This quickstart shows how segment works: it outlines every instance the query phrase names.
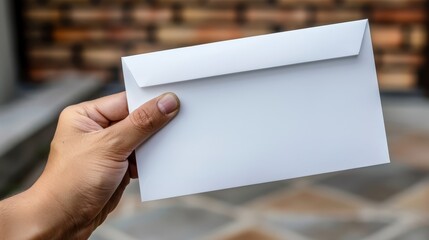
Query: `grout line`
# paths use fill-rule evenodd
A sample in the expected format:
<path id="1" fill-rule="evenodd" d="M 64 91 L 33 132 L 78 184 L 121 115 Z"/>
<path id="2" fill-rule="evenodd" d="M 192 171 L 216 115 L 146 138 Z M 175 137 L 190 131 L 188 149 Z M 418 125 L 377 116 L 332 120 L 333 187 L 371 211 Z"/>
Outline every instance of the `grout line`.
<path id="1" fill-rule="evenodd" d="M 384 228 L 370 236 L 362 240 L 389 240 L 393 239 L 410 230 L 415 226 L 416 226 L 418 222 L 418 218 L 414 217 L 409 217 L 407 218 L 403 218 L 399 221 L 388 226 Z"/>
<path id="2" fill-rule="evenodd" d="M 221 228 L 216 231 L 210 233 L 203 237 L 202 240 L 211 240 L 222 239 L 227 237 L 233 235 L 250 228 L 254 229 L 256 227 L 252 225 L 251 224 L 240 221 L 236 221 L 236 222 L 231 223 L 226 226 Z"/>
<path id="3" fill-rule="evenodd" d="M 145 212 L 154 211 L 171 206 L 183 206 L 184 203 L 181 197 L 177 198 L 165 199 L 157 201 L 145 202 L 141 202 L 139 195 L 131 197 L 127 196 L 122 198 L 120 203 L 115 210 L 109 215 L 108 219 L 109 221 L 115 219 L 126 217 L 134 215 L 138 212 Z M 132 199 L 136 197 L 139 199 Z M 135 205 L 130 207 L 129 205 Z"/>
<path id="4" fill-rule="evenodd" d="M 339 189 L 329 186 L 321 184 L 316 185 L 318 186 L 314 186 L 314 188 L 318 188 L 319 190 L 328 192 L 338 197 L 348 201 L 352 201 L 357 204 L 361 205 L 365 205 L 371 208 L 377 209 L 375 208 L 377 208 L 379 204 L 378 203 L 365 198 L 359 195 L 352 193 Z"/>
<path id="5" fill-rule="evenodd" d="M 284 239 L 305 240 L 312 240 L 314 239 L 304 236 L 297 232 L 287 228 L 281 228 L 281 230 L 280 231 L 280 227 L 272 225 L 267 222 L 264 223 L 264 228 L 271 232 L 276 233 L 274 234 L 279 235 L 283 237 L 280 239 Z"/>
<path id="6" fill-rule="evenodd" d="M 258 227 L 261 225 L 269 225 L 264 218 L 264 213 L 257 210 L 252 207 L 254 205 L 231 205 L 223 201 L 214 199 L 204 196 L 193 196 L 186 199 L 187 204 L 191 206 L 198 207 L 206 209 L 208 204 L 210 207 L 210 211 L 221 214 L 233 217 L 235 221 L 227 225 L 207 234 L 203 239 L 216 239 L 218 237 L 238 232 L 247 228 L 259 228 L 262 230 L 266 229 Z M 311 240 L 302 236 L 301 236 L 294 232 L 290 232 L 290 230 L 286 230 L 286 233 L 276 231 L 272 231 L 270 228 L 270 231 L 266 231 L 267 234 L 270 234 L 281 239 L 285 236 L 290 236 L 291 239 L 302 240 Z"/>
<path id="7" fill-rule="evenodd" d="M 421 180 L 421 181 L 414 184 L 413 185 L 406 188 L 402 191 L 396 194 L 392 197 L 390 198 L 386 201 L 384 203 L 387 207 L 391 207 L 398 201 L 402 199 L 407 196 L 417 193 L 423 189 L 425 189 L 429 187 L 429 177 L 426 177 Z"/>
<path id="8" fill-rule="evenodd" d="M 318 212 L 312 214 L 327 216 L 336 217 L 342 217 L 359 216 L 361 217 L 368 216 L 364 213 L 369 212 L 376 211 L 377 208 L 370 202 L 366 201 L 365 199 L 357 198 L 353 195 L 351 195 L 340 190 L 334 189 L 328 187 L 316 185 L 308 186 L 304 186 L 300 185 L 293 188 L 287 189 L 284 190 L 271 195 L 247 205 L 247 207 L 252 209 L 256 213 L 264 215 L 278 215 L 279 211 L 274 209 L 270 209 L 266 207 L 267 205 L 281 197 L 285 198 L 292 197 L 297 194 L 301 191 L 307 191 L 314 192 L 315 194 L 341 200 L 345 202 L 351 203 L 351 207 L 355 207 L 356 209 L 349 212 L 343 212 L 345 213 L 338 212 L 326 213 L 322 212 Z M 312 215 L 311 213 L 290 212 L 286 214 Z M 280 213 L 284 215 L 284 212 Z"/>
<path id="9" fill-rule="evenodd" d="M 193 195 L 185 198 L 183 203 L 187 206 L 195 207 L 205 209 L 209 209 L 207 208 L 208 204 L 210 207 L 209 211 L 223 215 L 229 216 L 233 218 L 237 218 L 240 214 L 238 213 L 241 211 L 239 207 L 231 205 L 225 202 L 208 197 L 200 195 Z"/>
<path id="10" fill-rule="evenodd" d="M 301 184 L 302 180 L 294 184 L 280 189 L 274 190 L 266 195 L 253 199 L 249 203 L 236 205 L 204 195 L 194 195 L 153 202 L 142 207 L 137 206 L 137 210 L 142 210 L 155 211 L 160 208 L 171 206 L 184 206 L 200 208 L 219 214 L 232 217 L 232 221 L 224 226 L 212 230 L 203 234 L 204 239 L 217 239 L 222 236 L 239 232 L 240 230 L 253 229 L 270 230 L 268 231 L 260 231 L 273 235 L 287 237 L 287 239 L 308 240 L 310 239 L 292 230 L 284 228 L 280 230 L 277 226 L 270 225 L 268 219 L 274 217 L 284 217 L 285 213 L 272 212 L 258 207 L 276 199 L 281 196 L 292 196 L 303 190 L 310 191 L 314 191 L 318 194 L 329 195 L 342 200 L 354 203 L 364 209 L 361 212 L 357 211 L 357 214 L 334 214 L 326 216 L 335 219 L 357 219 L 365 221 L 370 220 L 385 220 L 389 218 L 397 219 L 391 223 L 364 240 L 388 240 L 403 233 L 416 225 L 417 216 L 414 214 L 398 212 L 385 207 L 386 201 L 377 204 L 361 197 L 338 189 L 323 185 Z M 125 238 L 119 234 L 127 235 L 116 229 L 110 229 L 106 231 L 103 229 L 103 234 L 108 235 L 109 239 L 123 239 L 128 240 L 133 238 Z M 413 185 L 412 189 L 406 189 L 400 196 L 416 191 L 426 186 L 429 181 L 428 177 Z M 390 198 L 388 202 L 391 204 L 396 198 Z M 128 210 L 127 213 L 114 216 L 117 217 L 131 213 Z M 288 216 L 295 216 L 294 213 L 287 213 Z M 326 217 L 325 215 L 315 214 L 320 217 Z M 302 216 L 303 214 L 295 214 L 297 216 Z M 382 204 L 382 208 L 378 207 Z"/>
<path id="11" fill-rule="evenodd" d="M 243 206 L 246 208 L 253 208 L 251 207 L 255 205 L 253 204 L 260 202 L 265 202 L 267 198 L 268 199 L 272 198 L 272 196 L 280 196 L 285 193 L 283 192 L 293 191 L 293 190 L 295 187 L 293 185 L 289 186 L 286 185 L 281 188 L 273 190 L 265 194 L 263 194 L 254 198 L 247 202 L 242 205 Z"/>
<path id="12" fill-rule="evenodd" d="M 292 196 L 298 192 L 299 192 L 302 187 L 296 185 L 292 185 L 292 186 L 277 190 L 270 193 L 265 196 L 262 196 L 251 201 L 244 205 L 248 208 L 250 208 L 254 210 L 259 210 L 258 208 L 266 203 L 272 202 L 280 197 L 285 197 Z"/>

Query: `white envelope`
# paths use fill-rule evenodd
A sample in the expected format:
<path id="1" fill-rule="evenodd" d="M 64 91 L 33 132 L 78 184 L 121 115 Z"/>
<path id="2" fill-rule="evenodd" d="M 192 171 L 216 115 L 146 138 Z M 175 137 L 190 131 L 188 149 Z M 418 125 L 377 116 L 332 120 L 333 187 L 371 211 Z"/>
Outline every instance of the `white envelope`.
<path id="1" fill-rule="evenodd" d="M 125 84 L 130 112 L 145 102 L 165 92 L 175 92 L 181 100 L 181 109 L 177 117 L 163 129 L 136 150 L 141 196 L 143 201 L 159 199 L 280 180 L 385 163 L 389 163 L 389 157 L 372 48 L 368 20 L 343 23 L 219 42 L 125 57 L 122 61 Z"/>

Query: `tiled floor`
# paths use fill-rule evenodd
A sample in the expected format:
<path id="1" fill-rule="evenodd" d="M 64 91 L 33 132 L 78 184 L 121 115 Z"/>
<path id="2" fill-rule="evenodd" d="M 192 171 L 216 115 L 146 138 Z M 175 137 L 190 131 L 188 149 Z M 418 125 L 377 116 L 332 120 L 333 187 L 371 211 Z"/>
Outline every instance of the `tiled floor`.
<path id="1" fill-rule="evenodd" d="M 385 100 L 384 105 L 385 117 L 391 155 L 393 163 L 374 167 L 365 168 L 252 186 L 145 203 L 140 202 L 137 181 L 132 182 L 118 208 L 90 238 L 95 240 L 124 239 L 220 239 L 225 240 L 284 239 L 311 240 L 311 239 L 332 240 L 338 239 L 345 240 L 363 239 L 368 240 L 429 240 L 429 102 L 420 100 L 400 101 Z"/>
<path id="2" fill-rule="evenodd" d="M 110 215 L 105 223 L 97 229 L 91 237 L 92 240 L 107 240 L 118 239 L 125 240 L 148 239 L 165 240 L 196 239 L 219 240 L 272 240 L 276 239 L 311 240 L 429 240 L 429 100 L 415 99 L 384 99 L 383 106 L 392 163 L 378 166 L 251 186 L 144 203 L 140 202 L 138 183 L 134 180 L 127 189 L 117 209 Z M 42 171 L 42 165 L 21 187 L 27 188 Z"/>

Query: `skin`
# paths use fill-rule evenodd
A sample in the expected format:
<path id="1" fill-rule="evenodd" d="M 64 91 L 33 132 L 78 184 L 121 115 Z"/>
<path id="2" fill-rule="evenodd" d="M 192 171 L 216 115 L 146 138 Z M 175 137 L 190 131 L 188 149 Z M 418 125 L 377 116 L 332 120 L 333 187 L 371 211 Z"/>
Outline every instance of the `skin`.
<path id="1" fill-rule="evenodd" d="M 115 208 L 131 178 L 137 178 L 137 171 L 132 156 L 133 150 L 164 126 L 178 114 L 180 104 L 177 96 L 171 93 L 164 94 L 147 102 L 129 115 L 125 93 L 117 94 L 67 107 L 60 115 L 56 132 L 51 144 L 50 152 L 47 164 L 41 176 L 31 188 L 21 193 L 0 202 L 0 239 L 87 239 Z"/>

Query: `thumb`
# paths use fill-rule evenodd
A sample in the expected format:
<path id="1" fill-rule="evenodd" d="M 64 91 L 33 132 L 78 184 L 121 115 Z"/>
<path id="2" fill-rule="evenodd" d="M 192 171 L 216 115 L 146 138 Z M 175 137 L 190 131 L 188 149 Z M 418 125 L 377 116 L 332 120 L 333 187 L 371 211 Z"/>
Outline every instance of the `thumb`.
<path id="1" fill-rule="evenodd" d="M 177 96 L 173 93 L 165 93 L 165 94 L 150 100 L 131 113 L 126 118 L 107 129 L 109 131 L 109 135 L 117 140 L 115 148 L 131 152 L 133 150 L 151 136 L 164 126 L 173 118 L 177 115 L 180 106 L 180 102 Z"/>

